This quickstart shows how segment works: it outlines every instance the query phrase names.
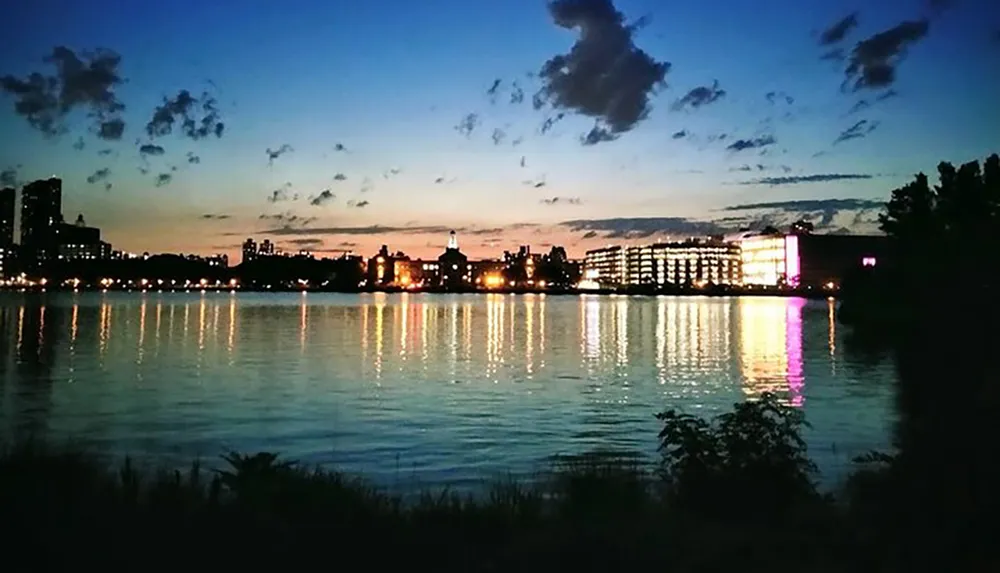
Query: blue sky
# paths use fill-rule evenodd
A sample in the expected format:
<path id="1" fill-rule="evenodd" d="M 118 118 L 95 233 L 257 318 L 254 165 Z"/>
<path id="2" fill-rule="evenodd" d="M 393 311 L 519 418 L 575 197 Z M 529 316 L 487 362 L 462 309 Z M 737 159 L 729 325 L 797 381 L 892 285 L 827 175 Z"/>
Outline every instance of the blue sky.
<path id="1" fill-rule="evenodd" d="M 932 171 L 940 160 L 966 162 L 1000 150 L 1000 74 L 988 72 L 1000 68 L 1000 5 L 990 0 L 861 2 L 781 0 L 730 0 L 711 3 L 667 3 L 648 0 L 617 0 L 613 5 L 630 22 L 648 18 L 630 39 L 655 61 L 671 63 L 664 85 L 649 92 L 649 112 L 614 140 L 585 146 L 579 141 L 601 118 L 574 107 L 533 109 L 530 98 L 547 81 L 528 77 L 554 56 L 568 53 L 581 34 L 558 26 L 544 0 L 481 2 L 430 0 L 192 2 L 17 0 L 0 9 L 8 28 L 0 42 L 0 74 L 22 79 L 32 72 L 55 73 L 42 59 L 59 45 L 77 52 L 104 47 L 122 55 L 116 72 L 128 81 L 114 88 L 127 129 L 119 141 L 103 141 L 91 133 L 86 104 L 74 107 L 65 117 L 67 134 L 47 138 L 14 111 L 15 94 L 0 93 L 0 167 L 23 182 L 55 173 L 63 177 L 67 219 L 81 211 L 118 247 L 133 251 L 234 252 L 241 238 L 270 236 L 289 247 L 306 246 L 325 253 L 348 249 L 368 253 L 384 242 L 415 255 L 434 255 L 447 239 L 439 228 L 459 228 L 464 250 L 483 257 L 521 243 L 566 245 L 575 254 L 605 242 L 637 242 L 684 233 L 702 223 L 723 230 L 753 222 L 811 216 L 827 229 L 872 230 L 873 203 L 816 203 L 830 198 L 880 201 L 917 171 Z M 840 45 L 849 57 L 857 43 L 905 22 L 927 20 L 927 34 L 909 45 L 895 66 L 895 81 L 877 89 L 841 90 L 848 62 L 820 59 L 829 49 Z M 225 133 L 192 141 L 176 131 L 150 141 L 143 129 L 158 105 L 182 89 L 216 98 Z M 712 103 L 676 111 L 671 106 L 690 90 L 715 82 L 727 93 Z M 819 46 L 819 34 L 856 10 L 858 23 L 837 46 Z M 726 150 L 733 141 L 766 136 L 775 138 L 763 157 L 757 149 Z M 470 112 L 478 115 L 479 125 L 466 137 L 454 128 Z M 838 135 L 864 119 L 857 132 L 869 134 L 833 145 Z M 160 145 L 166 153 L 142 160 L 138 144 Z M 858 100 L 873 101 L 890 90 L 897 95 L 850 114 Z M 513 80 L 527 93 L 523 104 L 509 104 Z M 566 115 L 547 134 L 538 133 L 542 122 L 560 112 Z M 310 200 L 327 188 L 336 198 L 314 206 Z M 293 148 L 269 164 L 266 149 Z M 495 105 L 486 93 L 496 79 L 502 79 Z M 91 184 L 86 179 L 103 168 L 109 175 Z M 498 145 L 490 137 L 497 127 L 506 135 Z M 154 184 L 160 173 L 171 176 L 168 185 Z M 732 209 L 771 202 L 770 209 Z M 267 201 L 276 189 L 286 201 Z"/>

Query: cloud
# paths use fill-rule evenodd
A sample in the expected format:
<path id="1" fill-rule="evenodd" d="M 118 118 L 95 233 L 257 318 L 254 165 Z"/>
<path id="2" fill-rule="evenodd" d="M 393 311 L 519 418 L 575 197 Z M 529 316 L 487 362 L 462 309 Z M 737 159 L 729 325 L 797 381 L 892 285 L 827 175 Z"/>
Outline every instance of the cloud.
<path id="1" fill-rule="evenodd" d="M 165 154 L 165 149 L 161 146 L 153 144 L 144 144 L 139 147 L 139 151 L 140 155 L 145 156 L 161 156 Z"/>
<path id="2" fill-rule="evenodd" d="M 106 182 L 104 186 L 105 191 L 109 191 L 112 189 L 113 185 L 111 182 Z"/>
<path id="3" fill-rule="evenodd" d="M 553 198 L 543 199 L 542 198 L 541 203 L 547 205 L 565 204 L 572 205 L 582 205 L 582 202 L 580 198 L 572 197 L 551 197 Z"/>
<path id="4" fill-rule="evenodd" d="M 356 208 L 364 208 L 370 205 L 370 202 L 366 200 L 363 200 L 358 202 L 353 205 Z"/>
<path id="5" fill-rule="evenodd" d="M 387 170 L 383 173 L 383 178 L 387 180 L 402 173 L 402 168 L 394 167 Z"/>
<path id="6" fill-rule="evenodd" d="M 711 86 L 699 86 L 692 89 L 681 98 L 675 101 L 671 108 L 675 111 L 680 111 L 687 107 L 697 109 L 701 107 L 715 102 L 726 96 L 726 91 L 720 88 L 718 80 L 715 80 Z"/>
<path id="7" fill-rule="evenodd" d="M 151 138 L 166 136 L 173 132 L 174 124 L 179 121 L 181 132 L 184 136 L 194 140 L 200 140 L 214 134 L 218 139 L 224 134 L 225 126 L 221 119 L 216 100 L 207 93 L 203 93 L 199 98 L 195 98 L 188 90 L 180 90 L 174 98 L 163 97 L 163 103 L 154 109 L 152 117 L 146 126 L 146 133 Z"/>
<path id="8" fill-rule="evenodd" d="M 156 176 L 155 183 L 156 187 L 161 187 L 169 184 L 172 180 L 173 176 L 168 173 L 161 173 Z"/>
<path id="9" fill-rule="evenodd" d="M 84 137 L 79 137 L 73 144 L 72 146 L 74 150 L 80 151 L 84 149 L 85 147 L 85 142 L 83 138 Z"/>
<path id="10" fill-rule="evenodd" d="M 347 176 L 345 174 L 341 173 L 337 173 L 333 178 L 334 181 L 342 182 L 347 180 Z"/>
<path id="11" fill-rule="evenodd" d="M 317 220 L 315 217 L 305 217 L 297 215 L 289 211 L 285 211 L 287 212 L 274 214 L 262 214 L 257 218 L 260 220 L 274 222 L 283 226 L 275 230 L 266 231 L 267 234 L 273 234 L 277 235 L 286 234 L 295 234 L 289 231 L 297 231 Z"/>
<path id="12" fill-rule="evenodd" d="M 849 33 L 859 24 L 858 12 L 853 12 L 830 26 L 820 34 L 819 43 L 820 46 L 831 46 L 844 40 Z"/>
<path id="13" fill-rule="evenodd" d="M 507 135 L 505 131 L 499 128 L 495 128 L 492 133 L 491 138 L 495 146 L 502 144 L 505 139 Z"/>
<path id="14" fill-rule="evenodd" d="M 524 103 L 525 95 L 523 88 L 522 89 L 516 80 L 512 82 L 510 97 L 508 102 L 513 105 Z"/>
<path id="15" fill-rule="evenodd" d="M 8 167 L 0 171 L 0 186 L 7 187 L 16 187 L 20 184 L 18 176 L 17 169 L 12 167 Z"/>
<path id="16" fill-rule="evenodd" d="M 467 138 L 471 137 L 471 135 L 481 122 L 479 115 L 476 113 L 469 113 L 464 116 L 455 127 L 455 130 Z"/>
<path id="17" fill-rule="evenodd" d="M 292 200 L 292 196 L 287 192 L 292 186 L 291 182 L 286 182 L 283 186 L 277 189 L 273 190 L 266 200 L 270 203 L 274 203 Z"/>
<path id="18" fill-rule="evenodd" d="M 587 239 L 596 238 L 599 234 L 595 231 L 587 231 L 582 237 L 582 239 Z"/>
<path id="19" fill-rule="evenodd" d="M 186 156 L 188 164 L 200 164 L 201 158 L 197 155 L 192 152 L 188 152 Z"/>
<path id="20" fill-rule="evenodd" d="M 863 138 L 878 128 L 879 124 L 878 122 L 870 122 L 867 120 L 860 120 L 853 125 L 842 132 L 838 136 L 834 141 L 833 145 L 854 139 Z"/>
<path id="21" fill-rule="evenodd" d="M 374 188 L 374 183 L 369 177 L 365 177 L 361 183 L 360 192 L 365 193 L 372 191 Z"/>
<path id="22" fill-rule="evenodd" d="M 580 231 L 605 233 L 604 238 L 632 239 L 645 238 L 657 235 L 703 236 L 717 234 L 724 230 L 715 223 L 709 222 L 697 221 L 681 217 L 652 217 L 648 218 L 619 218 L 574 220 L 560 223 L 574 233 Z"/>
<path id="23" fill-rule="evenodd" d="M 231 218 L 231 216 L 227 214 L 214 214 L 208 213 L 203 215 L 199 218 L 206 220 L 226 220 Z"/>
<path id="24" fill-rule="evenodd" d="M 121 139 L 124 133 L 126 125 L 123 119 L 117 118 L 112 118 L 102 121 L 97 127 L 96 134 L 100 139 L 108 141 L 116 141 Z"/>
<path id="25" fill-rule="evenodd" d="M 868 174 L 861 174 L 843 173 L 841 174 L 817 174 L 797 176 L 768 177 L 747 181 L 740 182 L 741 185 L 757 185 L 780 186 L 808 183 L 826 182 L 848 180 L 864 180 L 871 179 L 875 176 Z"/>
<path id="26" fill-rule="evenodd" d="M 293 147 L 286 143 L 281 145 L 278 149 L 274 150 L 270 148 L 266 148 L 266 153 L 268 157 L 268 165 L 271 166 L 275 160 L 279 158 L 286 153 L 294 151 Z"/>
<path id="27" fill-rule="evenodd" d="M 853 91 L 865 89 L 880 89 L 892 85 L 896 78 L 896 68 L 904 57 L 908 48 L 925 37 L 929 29 L 929 23 L 926 19 L 925 20 L 906 21 L 857 43 L 852 52 L 845 70 L 844 89 L 853 84 Z"/>
<path id="28" fill-rule="evenodd" d="M 498 78 L 494 80 L 491 86 L 486 92 L 486 93 L 490 100 L 491 104 L 495 104 L 500 88 L 502 84 L 502 79 Z"/>
<path id="29" fill-rule="evenodd" d="M 658 87 L 664 85 L 670 63 L 658 61 L 634 45 L 633 34 L 636 28 L 625 23 L 624 17 L 609 0 L 554 0 L 548 3 L 549 12 L 558 27 L 578 31 L 579 37 L 568 53 L 556 55 L 544 63 L 538 75 L 543 84 L 533 99 L 536 109 L 547 104 L 555 109 L 575 112 L 594 119 L 599 123 L 592 131 L 593 137 L 583 137 L 582 142 L 609 141 L 630 130 L 647 117 L 651 109 L 650 99 Z"/>
<path id="30" fill-rule="evenodd" d="M 301 247 L 319 247 L 324 245 L 324 240 L 317 238 L 301 238 L 297 239 L 292 239 L 287 241 L 294 245 Z"/>
<path id="31" fill-rule="evenodd" d="M 119 139 L 125 126 L 119 116 L 126 106 L 118 99 L 115 89 L 125 81 L 118 71 L 122 56 L 110 50 L 100 49 L 78 55 L 72 50 L 64 46 L 56 46 L 43 61 L 55 67 L 55 73 L 48 75 L 38 72 L 34 72 L 23 78 L 7 75 L 0 77 L 0 89 L 14 98 L 14 112 L 25 119 L 31 126 L 47 136 L 57 136 L 69 131 L 64 122 L 68 115 L 76 109 L 85 109 L 95 122 L 97 134 L 104 139 Z M 117 132 L 102 128 L 108 122 L 121 122 L 122 130 Z"/>
<path id="32" fill-rule="evenodd" d="M 774 105 L 780 102 L 783 102 L 788 105 L 793 105 L 795 102 L 795 98 L 787 93 L 780 91 L 770 91 L 765 94 L 765 98 L 769 104 Z"/>
<path id="33" fill-rule="evenodd" d="M 735 152 L 751 149 L 761 148 L 773 145 L 777 143 L 776 138 L 772 135 L 764 135 L 755 138 L 747 139 L 740 139 L 735 141 L 726 147 L 727 150 Z"/>
<path id="34" fill-rule="evenodd" d="M 676 132 L 672 134 L 671 138 L 677 140 L 679 139 L 683 139 L 689 136 L 689 132 L 686 130 L 681 130 Z"/>
<path id="35" fill-rule="evenodd" d="M 817 228 L 830 228 L 841 214 L 850 214 L 853 222 L 859 222 L 859 214 L 870 214 L 885 208 L 885 203 L 881 201 L 849 198 L 850 199 L 816 199 L 783 201 L 743 204 L 728 206 L 721 210 L 727 212 L 765 212 L 763 220 L 770 223 L 775 225 L 786 224 L 798 219 L 814 220 Z M 760 214 L 749 218 L 731 218 L 727 220 L 732 223 L 762 220 Z"/>
<path id="36" fill-rule="evenodd" d="M 315 206 L 322 206 L 326 204 L 335 200 L 336 198 L 335 194 L 329 189 L 325 189 L 317 195 L 310 198 L 310 205 Z"/>
<path id="37" fill-rule="evenodd" d="M 347 147 L 343 144 L 338 142 L 333 147 L 334 151 L 347 153 L 348 151 Z"/>
<path id="38" fill-rule="evenodd" d="M 100 156 L 106 156 L 111 155 L 115 151 L 111 148 L 106 148 L 98 151 L 97 154 Z"/>
<path id="39" fill-rule="evenodd" d="M 92 174 L 86 178 L 87 184 L 93 184 L 103 180 L 109 177 L 111 172 L 109 168 L 102 168 L 97 170 Z"/>

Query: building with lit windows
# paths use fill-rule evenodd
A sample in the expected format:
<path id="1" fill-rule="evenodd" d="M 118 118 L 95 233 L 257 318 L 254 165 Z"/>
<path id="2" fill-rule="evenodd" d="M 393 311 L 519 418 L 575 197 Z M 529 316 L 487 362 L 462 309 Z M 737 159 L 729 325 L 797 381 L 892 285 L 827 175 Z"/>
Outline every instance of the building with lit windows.
<path id="1" fill-rule="evenodd" d="M 664 243 L 643 247 L 643 255 L 639 261 L 640 267 L 635 274 L 629 267 L 630 281 L 633 276 L 639 277 L 643 282 L 631 284 L 654 284 L 660 287 L 671 285 L 676 286 L 736 285 L 742 284 L 740 248 L 736 245 L 719 241 L 704 241 L 692 240 L 678 243 Z"/>
<path id="2" fill-rule="evenodd" d="M 0 189 L 0 247 L 8 247 L 14 243 L 15 206 L 16 198 L 16 190 L 12 187 Z"/>
<path id="3" fill-rule="evenodd" d="M 802 233 L 798 234 L 763 234 L 743 236 L 740 241 L 743 281 L 745 285 L 777 287 L 837 288 L 846 272 L 859 266 L 873 266 L 887 255 L 889 243 L 886 236 L 840 235 L 820 235 Z"/>
<path id="4" fill-rule="evenodd" d="M 111 258 L 112 249 L 110 244 L 101 240 L 101 232 L 99 228 L 87 226 L 81 213 L 74 224 L 69 224 L 61 222 L 55 226 L 55 236 L 57 259 L 63 261 L 86 260 L 102 260 Z"/>
<path id="5" fill-rule="evenodd" d="M 439 272 L 438 278 L 440 286 L 446 288 L 458 288 L 470 286 L 472 282 L 472 266 L 469 262 L 467 256 L 460 251 L 455 231 L 451 231 L 446 249 L 438 258 Z"/>
<path id="6" fill-rule="evenodd" d="M 610 246 L 585 252 L 584 268 L 584 280 L 604 288 L 621 286 L 627 283 L 627 263 L 626 250 L 621 246 Z"/>
<path id="7" fill-rule="evenodd" d="M 245 263 L 252 261 L 257 257 L 257 243 L 252 238 L 248 238 L 242 245 L 242 262 Z"/>
<path id="8" fill-rule="evenodd" d="M 14 246 L 9 244 L 7 245 L 0 244 L 0 279 L 11 277 L 15 274 L 14 268 L 15 258 L 15 253 Z"/>
<path id="9" fill-rule="evenodd" d="M 56 226 L 62 221 L 61 201 L 62 197 L 62 180 L 56 177 L 45 180 L 39 180 L 29 183 L 22 188 L 21 211 L 21 249 L 24 263 L 32 269 L 55 257 L 56 253 Z"/>

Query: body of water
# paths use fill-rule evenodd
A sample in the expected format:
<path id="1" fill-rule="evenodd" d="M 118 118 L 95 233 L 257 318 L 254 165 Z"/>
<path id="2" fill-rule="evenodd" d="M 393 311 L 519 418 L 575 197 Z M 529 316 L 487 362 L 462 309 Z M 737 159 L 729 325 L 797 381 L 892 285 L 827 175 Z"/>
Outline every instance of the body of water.
<path id="1" fill-rule="evenodd" d="M 653 415 L 669 407 L 709 415 L 770 390 L 806 412 L 810 450 L 829 483 L 840 478 L 851 456 L 888 445 L 893 419 L 892 368 L 854 365 L 843 352 L 832 301 L 768 298 L 385 294 L 80 293 L 34 294 L 0 293 L 0 437 L 35 434 L 58 440 L 74 440 L 112 454 L 126 453 L 167 463 L 214 457 L 226 450 L 268 451 L 365 475 L 384 485 L 465 486 L 502 473 L 529 474 L 543 468 L 548 456 L 600 449 L 629 449 L 654 454 L 659 426 Z"/>

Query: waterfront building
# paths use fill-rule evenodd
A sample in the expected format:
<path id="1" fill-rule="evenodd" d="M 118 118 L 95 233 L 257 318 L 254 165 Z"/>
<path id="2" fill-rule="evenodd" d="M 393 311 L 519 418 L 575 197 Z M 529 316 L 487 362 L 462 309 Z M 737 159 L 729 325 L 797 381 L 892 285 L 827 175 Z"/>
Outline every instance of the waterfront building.
<path id="1" fill-rule="evenodd" d="M 15 210 L 16 196 L 16 190 L 12 187 L 0 189 L 0 247 L 8 247 L 14 243 Z"/>
<path id="2" fill-rule="evenodd" d="M 691 240 L 683 242 L 655 244 L 644 249 L 637 276 L 644 280 L 651 274 L 652 282 L 660 288 L 669 285 L 680 286 L 733 285 L 742 285 L 740 249 L 738 245 L 714 240 L 706 241 Z M 630 278 L 633 273 L 630 267 Z M 637 284 L 647 284 L 645 281 Z"/>
<path id="3" fill-rule="evenodd" d="M 24 186 L 22 190 L 21 221 L 21 244 L 24 263 L 33 268 L 56 256 L 56 226 L 62 222 L 61 202 L 62 196 L 62 180 L 56 177 L 43 180 L 37 180 Z"/>
<path id="4" fill-rule="evenodd" d="M 819 235 L 807 233 L 788 234 L 770 233 L 747 235 L 739 239 L 744 283 L 748 285 L 778 287 L 837 288 L 846 272 L 859 266 L 874 266 L 887 255 L 889 243 L 886 236 L 854 235 Z"/>
<path id="5" fill-rule="evenodd" d="M 626 250 L 621 246 L 609 246 L 603 248 L 591 250 L 585 253 L 584 270 L 584 279 L 603 288 L 613 288 L 627 284 L 627 269 Z"/>
<path id="6" fill-rule="evenodd" d="M 242 263 L 246 263 L 254 260 L 257 255 L 257 245 L 253 238 L 247 238 L 242 245 Z"/>
<path id="7" fill-rule="evenodd" d="M 110 258 L 112 249 L 110 244 L 101 240 L 101 232 L 99 228 L 87 226 L 81 213 L 74 224 L 68 224 L 60 221 L 55 227 L 55 237 L 57 258 L 62 261 L 85 260 L 101 260 Z"/>
<path id="8" fill-rule="evenodd" d="M 446 249 L 438 258 L 439 283 L 442 288 L 457 288 L 472 285 L 472 267 L 466 255 L 460 251 L 455 231 L 451 231 Z"/>

